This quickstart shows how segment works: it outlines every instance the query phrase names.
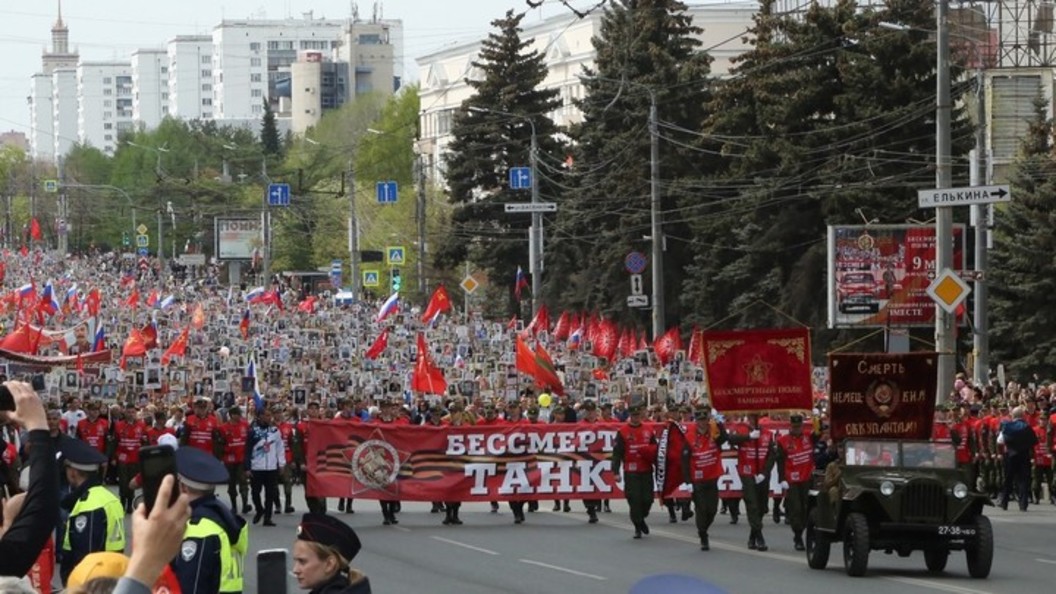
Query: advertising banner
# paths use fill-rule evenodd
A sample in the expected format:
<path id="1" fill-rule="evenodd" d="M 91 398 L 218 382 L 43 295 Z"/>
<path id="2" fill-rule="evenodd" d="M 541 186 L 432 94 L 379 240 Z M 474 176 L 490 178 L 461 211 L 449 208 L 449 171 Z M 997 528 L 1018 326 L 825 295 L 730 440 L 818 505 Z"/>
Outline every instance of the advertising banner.
<path id="1" fill-rule="evenodd" d="M 216 217 L 215 222 L 215 253 L 218 260 L 251 260 L 255 249 L 262 244 L 261 221 L 257 218 L 226 218 Z"/>
<path id="2" fill-rule="evenodd" d="M 775 410 L 811 410 L 813 406 L 812 373 L 809 328 L 746 330 L 703 332 L 702 338 L 705 369 L 712 406 L 723 413 Z"/>
<path id="3" fill-rule="evenodd" d="M 935 303 L 925 292 L 935 275 L 935 227 L 900 225 L 871 225 L 867 226 L 829 226 L 828 231 L 829 272 L 829 326 L 834 328 L 853 327 L 906 327 L 929 326 L 934 325 Z M 953 255 L 954 269 L 959 272 L 965 268 L 964 225 L 955 225 L 953 229 Z"/>
<path id="4" fill-rule="evenodd" d="M 350 497 L 373 500 L 489 502 L 493 501 L 567 499 L 585 500 L 623 497 L 622 482 L 614 481 L 610 460 L 619 424 L 557 424 L 442 427 L 374 424 L 340 420 L 310 421 L 307 451 L 308 473 L 307 493 L 315 497 Z M 736 473 L 736 450 L 728 449 L 722 453 L 726 473 L 718 480 L 722 497 L 740 497 L 741 482 Z M 666 497 L 689 498 L 690 487 L 668 477 Z M 672 437 L 665 458 L 680 457 L 682 440 Z M 677 425 L 654 424 L 659 438 L 665 429 L 677 432 Z M 777 492 L 777 470 L 771 476 L 771 488 Z M 666 464 L 661 475 L 680 467 Z"/>
<path id="5" fill-rule="evenodd" d="M 831 389 L 830 396 L 830 431 L 834 441 L 849 438 L 930 439 L 933 425 L 937 384 L 937 355 L 931 352 L 894 354 L 878 353 L 842 353 L 829 355 Z"/>

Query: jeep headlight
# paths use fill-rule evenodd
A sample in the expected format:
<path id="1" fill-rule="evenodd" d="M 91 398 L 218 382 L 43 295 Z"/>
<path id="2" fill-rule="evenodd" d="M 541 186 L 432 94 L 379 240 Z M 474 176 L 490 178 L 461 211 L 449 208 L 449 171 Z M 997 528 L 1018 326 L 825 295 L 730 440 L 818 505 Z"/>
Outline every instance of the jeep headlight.
<path id="1" fill-rule="evenodd" d="M 954 485 L 952 492 L 955 498 L 960 499 L 964 499 L 968 494 L 968 487 L 963 483 L 958 482 L 958 483 Z"/>
<path id="2" fill-rule="evenodd" d="M 889 496 L 893 494 L 895 490 L 895 486 L 894 483 L 888 480 L 883 480 L 880 484 L 879 488 L 882 495 Z"/>

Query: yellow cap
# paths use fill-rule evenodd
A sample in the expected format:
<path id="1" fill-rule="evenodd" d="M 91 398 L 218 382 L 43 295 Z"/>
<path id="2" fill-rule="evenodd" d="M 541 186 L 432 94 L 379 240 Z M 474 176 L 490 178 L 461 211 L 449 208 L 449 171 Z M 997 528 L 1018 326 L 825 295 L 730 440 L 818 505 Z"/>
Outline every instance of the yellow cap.
<path id="1" fill-rule="evenodd" d="M 72 571 L 67 582 L 67 589 L 72 590 L 83 585 L 92 579 L 102 577 L 119 578 L 124 575 L 129 559 L 125 555 L 115 552 L 97 552 L 87 555 Z"/>

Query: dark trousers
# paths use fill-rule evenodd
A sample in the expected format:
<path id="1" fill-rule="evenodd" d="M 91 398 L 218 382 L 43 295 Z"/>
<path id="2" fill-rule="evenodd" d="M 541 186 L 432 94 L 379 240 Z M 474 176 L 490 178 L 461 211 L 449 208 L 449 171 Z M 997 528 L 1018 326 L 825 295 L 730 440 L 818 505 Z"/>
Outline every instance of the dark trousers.
<path id="1" fill-rule="evenodd" d="M 629 472 L 624 474 L 624 489 L 629 508 L 629 515 L 632 522 L 636 527 L 640 526 L 648 516 L 653 503 L 654 483 L 652 473 L 635 473 Z"/>
<path id="2" fill-rule="evenodd" d="M 126 512 L 131 512 L 135 493 L 130 483 L 138 472 L 138 464 L 133 464 L 119 463 L 117 467 L 118 471 L 118 476 L 119 498 L 122 505 Z"/>
<path id="3" fill-rule="evenodd" d="M 1036 501 L 1040 501 L 1043 496 L 1043 485 L 1049 487 L 1049 496 L 1052 497 L 1052 490 L 1051 488 L 1053 476 L 1053 467 L 1051 466 L 1034 466 L 1033 471 L 1033 494 Z"/>
<path id="4" fill-rule="evenodd" d="M 811 486 L 811 482 L 807 481 L 799 483 L 791 483 L 784 497 L 785 505 L 785 509 L 788 516 L 791 529 L 796 537 L 800 536 L 805 528 L 806 517 L 808 512 L 808 507 L 809 493 Z"/>
<path id="5" fill-rule="evenodd" d="M 292 507 L 293 470 L 292 465 L 288 464 L 287 463 L 279 473 L 278 480 L 282 485 L 287 507 Z M 276 500 L 276 505 L 278 505 L 280 501 Z"/>
<path id="6" fill-rule="evenodd" d="M 240 494 L 244 506 L 248 504 L 249 494 L 248 484 L 246 478 L 245 465 L 242 463 L 227 463 L 226 465 L 229 475 L 228 488 L 227 492 L 231 501 L 233 511 L 238 512 L 237 499 L 237 495 Z"/>
<path id="7" fill-rule="evenodd" d="M 755 481 L 755 477 L 750 475 L 741 475 L 740 477 L 742 484 L 742 495 L 744 500 L 746 516 L 748 521 L 749 527 L 753 530 L 762 531 L 762 520 L 767 511 L 767 505 L 769 497 L 769 480 L 765 480 L 758 485 Z"/>
<path id="8" fill-rule="evenodd" d="M 718 479 L 693 483 L 692 499 L 696 512 L 696 528 L 700 537 L 706 537 L 718 510 L 719 500 Z"/>
<path id="9" fill-rule="evenodd" d="M 327 512 L 327 504 L 325 498 L 310 497 L 306 496 L 306 502 L 309 512 L 324 514 Z"/>
<path id="10" fill-rule="evenodd" d="M 265 520 L 270 521 L 273 510 L 279 499 L 278 484 L 278 470 L 260 471 L 252 470 L 251 485 L 253 502 L 257 513 L 263 513 Z M 261 490 L 264 489 L 264 503 L 261 502 Z"/>
<path id="11" fill-rule="evenodd" d="M 1004 461 L 1004 486 L 1001 498 L 1002 504 L 1006 506 L 1011 496 L 1015 495 L 1018 500 L 1020 509 L 1027 510 L 1030 493 L 1030 472 L 1031 464 L 1030 452 L 1019 454 L 1006 454 Z"/>

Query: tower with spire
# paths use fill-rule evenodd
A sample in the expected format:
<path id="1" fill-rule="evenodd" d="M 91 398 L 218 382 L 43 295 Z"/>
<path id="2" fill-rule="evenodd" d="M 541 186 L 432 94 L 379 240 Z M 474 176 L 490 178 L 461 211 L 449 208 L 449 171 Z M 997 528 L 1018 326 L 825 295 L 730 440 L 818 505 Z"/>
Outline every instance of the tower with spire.
<path id="1" fill-rule="evenodd" d="M 76 68 L 79 57 L 76 52 L 71 52 L 69 48 L 69 30 L 62 18 L 61 0 L 58 0 L 58 17 L 51 30 L 52 36 L 52 44 L 51 51 L 44 51 L 42 58 L 43 73 L 49 74 L 58 68 Z"/>

